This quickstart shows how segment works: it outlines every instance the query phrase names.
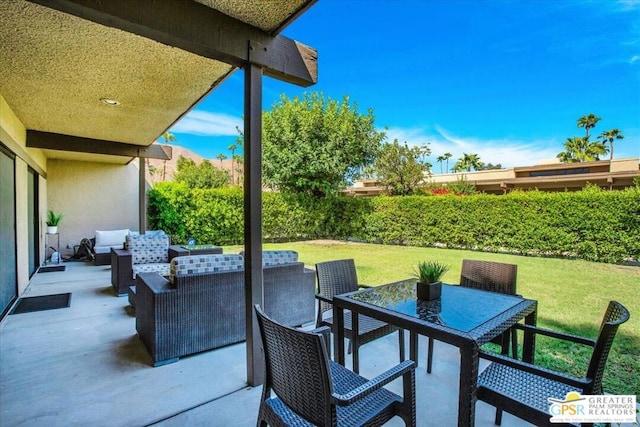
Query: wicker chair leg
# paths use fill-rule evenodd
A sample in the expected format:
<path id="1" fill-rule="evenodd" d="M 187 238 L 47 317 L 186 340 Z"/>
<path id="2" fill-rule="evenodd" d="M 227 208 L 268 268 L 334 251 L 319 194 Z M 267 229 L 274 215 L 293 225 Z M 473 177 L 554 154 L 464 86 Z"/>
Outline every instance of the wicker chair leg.
<path id="1" fill-rule="evenodd" d="M 510 344 L 510 335 L 509 331 L 505 331 L 500 337 L 501 354 L 507 356 L 509 352 Z"/>
<path id="2" fill-rule="evenodd" d="M 502 410 L 497 408 L 496 407 L 495 419 L 494 423 L 499 426 L 501 425 L 502 417 Z"/>
<path id="3" fill-rule="evenodd" d="M 415 389 L 415 370 L 412 370 L 403 375 L 403 400 L 402 404 L 403 408 L 401 416 L 405 423 L 405 426 L 410 427 L 416 427 L 416 415 L 415 394 L 411 391 Z"/>
<path id="4" fill-rule="evenodd" d="M 512 328 L 511 333 L 511 342 L 512 350 L 511 348 L 513 358 L 518 359 L 518 339 L 517 330 L 514 328 Z"/>
<path id="5" fill-rule="evenodd" d="M 429 337 L 428 340 L 428 345 L 427 366 L 427 373 L 431 373 L 432 367 L 433 354 L 434 346 L 434 342 L 433 338 Z"/>
<path id="6" fill-rule="evenodd" d="M 352 358 L 352 362 L 353 372 L 359 374 L 359 343 L 357 342 L 353 347 Z M 353 341 L 354 340 L 350 340 L 350 347 Z"/>
<path id="7" fill-rule="evenodd" d="M 399 329 L 399 346 L 400 362 L 406 360 L 405 344 L 404 335 L 404 329 Z"/>

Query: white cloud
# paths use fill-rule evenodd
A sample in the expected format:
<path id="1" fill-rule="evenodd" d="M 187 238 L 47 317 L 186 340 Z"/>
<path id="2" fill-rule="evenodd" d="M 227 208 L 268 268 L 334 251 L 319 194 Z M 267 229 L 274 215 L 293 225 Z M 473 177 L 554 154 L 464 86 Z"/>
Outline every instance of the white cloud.
<path id="1" fill-rule="evenodd" d="M 243 123 L 241 119 L 224 113 L 215 113 L 204 111 L 194 110 L 190 112 L 171 128 L 171 133 L 178 133 L 209 136 L 238 136 L 236 126 L 242 129 Z"/>
<path id="2" fill-rule="evenodd" d="M 411 145 L 430 145 L 433 170 L 440 170 L 435 161 L 437 157 L 447 152 L 453 155 L 449 162 L 449 168 L 465 153 L 477 154 L 484 163 L 500 164 L 505 167 L 529 166 L 555 159 L 558 152 L 562 151 L 562 143 L 555 141 L 526 141 L 509 138 L 501 139 L 483 139 L 476 137 L 460 137 L 437 125 L 433 129 L 417 128 L 390 128 L 386 130 L 389 142 L 397 138 L 399 142 L 406 142 Z"/>
<path id="3" fill-rule="evenodd" d="M 629 11 L 634 11 L 639 8 L 640 8 L 640 0 L 618 0 L 617 3 L 622 6 L 622 10 Z"/>
<path id="4" fill-rule="evenodd" d="M 636 62 L 640 61 L 640 55 L 634 55 L 634 57 L 633 55 L 629 61 L 630 64 L 636 63 Z"/>

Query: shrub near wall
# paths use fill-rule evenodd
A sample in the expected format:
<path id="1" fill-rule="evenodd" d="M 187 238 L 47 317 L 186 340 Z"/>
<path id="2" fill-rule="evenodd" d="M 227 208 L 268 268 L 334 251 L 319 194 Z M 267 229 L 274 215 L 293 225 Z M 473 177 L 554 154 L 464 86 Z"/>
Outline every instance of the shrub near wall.
<path id="1" fill-rule="evenodd" d="M 595 188 L 589 188 L 580 192 L 551 193 L 541 192 L 514 192 L 504 196 L 476 195 L 463 197 L 445 196 L 378 197 L 371 200 L 374 205 L 361 238 L 370 242 L 423 246 L 436 246 L 487 251 L 496 251 L 545 256 L 570 256 L 594 261 L 615 262 L 640 259 L 640 191 L 634 188 L 622 191 L 605 191 Z"/>
<path id="2" fill-rule="evenodd" d="M 192 236 L 198 243 L 233 244 L 241 244 L 244 240 L 243 217 L 243 193 L 241 189 L 234 188 L 214 189 L 190 189 L 183 184 L 172 182 L 164 182 L 156 185 L 149 193 L 149 203 L 148 214 L 151 227 L 163 229 L 172 236 L 173 243 L 184 243 Z M 263 197 L 263 235 L 265 241 L 283 241 L 326 238 L 345 239 L 353 235 L 360 234 L 366 218 L 367 207 L 372 206 L 369 200 L 339 197 L 332 199 L 316 200 L 303 196 L 285 195 L 280 193 L 264 192 Z"/>
<path id="3" fill-rule="evenodd" d="M 172 243 L 186 243 L 188 233 L 186 226 L 186 213 L 192 211 L 191 200 L 191 191 L 185 183 L 163 182 L 156 184 L 148 193 L 148 200 L 147 213 L 150 229 L 161 229 L 171 236 Z"/>
<path id="4" fill-rule="evenodd" d="M 148 214 L 150 227 L 162 229 L 170 235 L 174 244 L 186 243 L 189 238 L 193 237 L 197 243 L 236 244 L 243 241 L 243 194 L 241 190 L 234 188 L 212 189 L 191 189 L 181 182 L 163 182 L 157 184 L 148 192 Z"/>

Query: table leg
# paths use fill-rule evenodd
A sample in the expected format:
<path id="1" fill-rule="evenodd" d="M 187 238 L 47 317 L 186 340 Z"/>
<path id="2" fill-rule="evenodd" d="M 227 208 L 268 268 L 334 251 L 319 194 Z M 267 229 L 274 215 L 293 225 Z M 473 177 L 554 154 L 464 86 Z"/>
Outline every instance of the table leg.
<path id="1" fill-rule="evenodd" d="M 458 423 L 459 427 L 473 426 L 475 422 L 475 409 L 477 385 L 477 381 L 479 366 L 479 357 L 477 345 L 473 342 L 461 347 L 460 348 L 460 369 L 459 392 Z"/>
<path id="2" fill-rule="evenodd" d="M 415 331 L 411 330 L 410 329 L 409 344 L 409 350 L 410 352 L 409 356 L 412 361 L 416 362 L 416 366 L 418 366 L 418 335 Z"/>
<path id="3" fill-rule="evenodd" d="M 530 331 L 524 330 L 523 347 L 523 361 L 530 363 L 534 363 L 535 343 L 535 334 Z M 527 325 L 536 326 L 537 322 L 537 308 L 533 312 L 525 317 L 525 324 Z"/>
<path id="4" fill-rule="evenodd" d="M 344 309 L 340 307 L 333 303 L 333 321 L 334 351 L 334 361 L 344 366 L 345 364 L 344 332 Z"/>
<path id="5" fill-rule="evenodd" d="M 351 310 L 351 319 L 352 331 L 351 335 L 352 361 L 352 368 L 355 373 L 359 373 L 359 345 L 360 345 L 358 337 L 359 325 L 359 315 L 355 312 Z"/>

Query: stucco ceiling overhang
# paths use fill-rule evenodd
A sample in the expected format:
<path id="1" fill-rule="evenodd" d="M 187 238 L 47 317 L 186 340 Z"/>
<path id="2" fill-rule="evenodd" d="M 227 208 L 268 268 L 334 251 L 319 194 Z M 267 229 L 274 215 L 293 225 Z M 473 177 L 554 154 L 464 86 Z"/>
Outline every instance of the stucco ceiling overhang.
<path id="1" fill-rule="evenodd" d="M 0 93 L 26 128 L 42 137 L 48 133 L 75 137 L 90 145 L 95 140 L 108 149 L 110 142 L 117 153 L 119 144 L 147 147 L 239 66 L 248 61 L 264 65 L 266 74 L 304 85 L 315 83 L 316 55 L 314 50 L 277 34 L 286 25 L 313 4 L 316 0 L 275 0 L 271 1 L 205 0 L 192 1 L 166 0 L 162 2 L 113 0 L 105 3 L 93 0 L 72 0 L 38 1 L 14 0 L 0 2 Z M 127 163 L 132 157 L 108 154 L 112 151 L 90 154 L 45 147 L 47 157 Z M 118 105 L 109 105 L 105 100 L 116 100 Z M 249 45 L 256 48 L 252 54 Z"/>

